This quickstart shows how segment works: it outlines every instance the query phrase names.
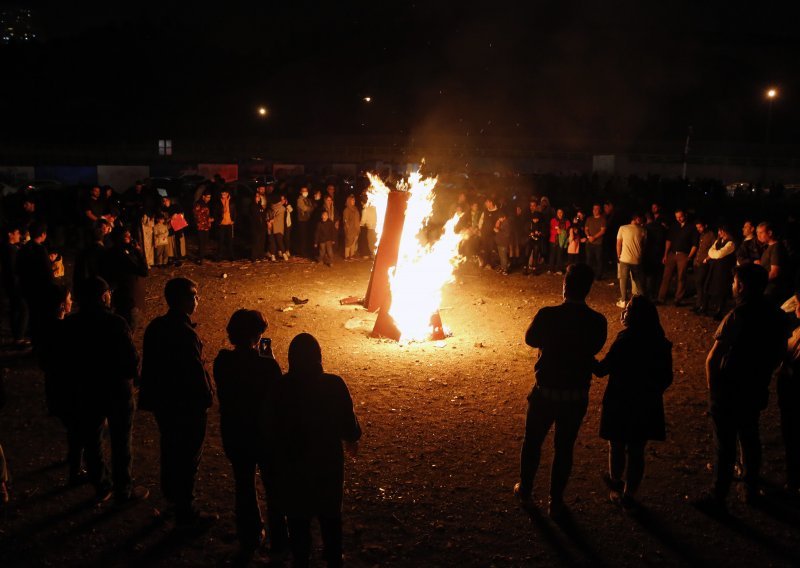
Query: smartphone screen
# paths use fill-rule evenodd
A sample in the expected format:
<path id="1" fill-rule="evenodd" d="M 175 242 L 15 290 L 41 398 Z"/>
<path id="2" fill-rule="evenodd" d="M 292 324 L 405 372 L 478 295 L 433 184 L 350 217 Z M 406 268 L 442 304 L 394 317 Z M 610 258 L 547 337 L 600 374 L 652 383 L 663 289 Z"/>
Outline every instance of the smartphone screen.
<path id="1" fill-rule="evenodd" d="M 261 357 L 265 357 L 272 358 L 271 342 L 271 338 L 260 338 L 258 350 Z"/>

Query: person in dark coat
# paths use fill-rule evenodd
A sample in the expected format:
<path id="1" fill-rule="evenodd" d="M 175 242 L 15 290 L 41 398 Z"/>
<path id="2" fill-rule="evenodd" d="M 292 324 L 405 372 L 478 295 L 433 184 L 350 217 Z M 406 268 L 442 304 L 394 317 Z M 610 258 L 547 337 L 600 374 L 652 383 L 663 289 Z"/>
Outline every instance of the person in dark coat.
<path id="1" fill-rule="evenodd" d="M 704 304 L 699 308 L 698 313 L 705 313 L 709 310 L 713 311 L 715 319 L 722 320 L 727 309 L 728 301 L 730 297 L 733 278 L 733 270 L 736 265 L 736 245 L 732 238 L 732 233 L 728 227 L 724 226 L 718 229 L 718 237 L 708 252 L 708 274 L 706 280 L 706 288 L 704 296 Z"/>
<path id="2" fill-rule="evenodd" d="M 2 273 L 2 286 L 9 304 L 9 320 L 13 341 L 21 347 L 28 343 L 26 339 L 28 324 L 28 311 L 27 306 L 20 283 L 17 264 L 17 258 L 20 248 L 21 232 L 18 226 L 9 226 L 6 231 L 6 238 L 0 247 L 0 269 Z"/>
<path id="3" fill-rule="evenodd" d="M 237 532 L 243 556 L 249 558 L 264 539 L 264 526 L 257 499 L 255 477 L 258 468 L 265 489 L 267 505 L 268 533 L 271 553 L 282 553 L 286 547 L 288 539 L 285 517 L 277 505 L 274 477 L 272 427 L 261 428 L 262 421 L 272 422 L 274 397 L 282 372 L 270 349 L 259 352 L 259 342 L 267 327 L 267 322 L 259 311 L 240 309 L 233 314 L 227 326 L 228 339 L 234 346 L 233 350 L 221 349 L 214 362 L 214 375 L 219 403 L 221 436 L 225 452 L 232 465 L 235 485 L 235 507 Z"/>
<path id="4" fill-rule="evenodd" d="M 289 347 L 289 370 L 280 383 L 276 400 L 276 440 L 280 441 L 279 457 L 276 463 L 279 480 L 279 490 L 284 500 L 283 506 L 288 518 L 291 549 L 295 566 L 308 566 L 311 550 L 310 522 L 313 517 L 318 517 L 324 548 L 324 556 L 328 566 L 342 566 L 342 510 L 344 475 L 344 457 L 342 442 L 348 443 L 348 451 L 355 455 L 361 431 L 347 386 L 341 377 L 323 371 L 321 348 L 316 338 L 303 332 L 294 338 Z"/>
<path id="5" fill-rule="evenodd" d="M 161 465 L 161 486 L 164 497 L 175 505 L 176 524 L 183 529 L 202 528 L 218 517 L 197 510 L 194 506 L 194 487 L 206 432 L 207 412 L 214 399 L 214 385 L 206 369 L 202 351 L 203 346 L 191 318 L 198 305 L 197 283 L 185 278 L 174 278 L 167 282 L 164 293 L 169 309 L 167 313 L 154 319 L 146 328 L 143 341 L 143 354 L 139 404 L 139 408 L 153 412 L 160 432 Z"/>
<path id="6" fill-rule="evenodd" d="M 610 375 L 603 399 L 600 426 L 600 437 L 609 441 L 609 473 L 604 477 L 611 490 L 611 500 L 620 503 L 629 510 L 635 506 L 634 496 L 644 475 L 644 452 L 648 440 L 664 441 L 666 437 L 663 394 L 673 381 L 671 344 L 666 338 L 655 307 L 645 296 L 637 295 L 629 301 L 621 316 L 624 329 L 620 332 L 603 360 L 596 362 L 593 371 L 596 376 Z"/>
<path id="7" fill-rule="evenodd" d="M 130 230 L 126 228 L 117 228 L 114 233 L 114 244 L 103 257 L 101 267 L 103 276 L 112 288 L 112 307 L 115 313 L 123 318 L 128 324 L 132 332 L 136 332 L 145 304 L 145 279 L 150 273 L 141 246 L 136 242 L 132 240 Z"/>
<path id="8" fill-rule="evenodd" d="M 539 356 L 534 367 L 535 383 L 529 395 L 524 437 L 520 459 L 520 481 L 514 486 L 514 493 L 522 506 L 528 508 L 533 506 L 532 492 L 533 484 L 540 462 L 542 445 L 550 430 L 555 426 L 553 462 L 551 473 L 549 515 L 558 521 L 567 511 L 563 496 L 572 469 L 574 445 L 588 405 L 592 366 L 596 355 L 602 348 L 607 337 L 607 322 L 604 316 L 588 307 L 585 301 L 594 280 L 594 271 L 587 264 L 576 264 L 568 266 L 563 285 L 564 302 L 560 305 L 543 307 L 536 314 L 525 335 L 526 344 L 539 350 Z"/>
<path id="9" fill-rule="evenodd" d="M 103 259 L 108 249 L 105 246 L 106 229 L 100 223 L 96 223 L 93 232 L 93 241 L 85 248 L 79 251 L 75 259 L 73 274 L 73 290 L 76 296 L 80 294 L 83 283 L 92 278 L 102 276 Z"/>
<path id="10" fill-rule="evenodd" d="M 48 251 L 44 244 L 47 238 L 47 226 L 41 223 L 36 223 L 30 229 L 30 240 L 20 250 L 17 256 L 17 271 L 19 279 L 19 284 L 29 310 L 31 339 L 36 349 L 37 334 L 43 325 L 43 320 L 47 318 L 46 309 L 46 298 L 51 286 L 54 282 L 53 265 L 53 257 Z"/>
<path id="11" fill-rule="evenodd" d="M 80 300 L 80 311 L 65 318 L 63 325 L 62 354 L 60 363 L 65 366 L 64 372 L 75 397 L 75 411 L 84 446 L 84 453 L 90 482 L 94 485 L 98 500 L 102 502 L 110 498 L 112 489 L 116 503 L 121 504 L 145 498 L 150 494 L 146 488 L 132 486 L 132 469 L 131 437 L 134 411 L 133 384 L 139 369 L 139 358 L 126 321 L 110 311 L 111 293 L 108 284 L 101 278 L 95 277 L 84 283 Z M 108 471 L 103 455 L 102 447 L 106 420 L 111 444 L 112 464 L 112 484 L 108 479 Z"/>

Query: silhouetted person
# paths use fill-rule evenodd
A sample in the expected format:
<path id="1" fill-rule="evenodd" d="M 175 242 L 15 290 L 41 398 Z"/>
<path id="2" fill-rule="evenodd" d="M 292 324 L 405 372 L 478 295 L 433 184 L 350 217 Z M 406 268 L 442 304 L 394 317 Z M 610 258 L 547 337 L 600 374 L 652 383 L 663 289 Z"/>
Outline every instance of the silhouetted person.
<path id="1" fill-rule="evenodd" d="M 785 450 L 786 472 L 786 481 L 785 488 L 786 492 L 795 498 L 800 497 L 800 327 L 796 327 L 788 342 L 788 348 L 777 379 L 778 406 L 780 410 L 781 429 Z M 800 319 L 800 303 L 795 310 L 795 316 Z"/>
<path id="2" fill-rule="evenodd" d="M 63 328 L 63 359 L 69 379 L 75 390 L 76 411 L 84 445 L 84 453 L 90 482 L 94 485 L 99 501 L 105 501 L 113 491 L 115 501 L 119 504 L 146 498 L 150 492 L 142 487 L 133 488 L 131 473 L 132 466 L 131 437 L 134 411 L 133 384 L 138 374 L 139 357 L 131 338 L 130 330 L 125 320 L 110 311 L 111 291 L 103 279 L 95 277 L 84 283 L 80 300 L 80 311 L 65 318 Z M 102 443 L 106 419 L 111 443 L 112 467 L 112 484 L 108 478 L 108 470 L 103 456 Z"/>
<path id="3" fill-rule="evenodd" d="M 161 485 L 163 496 L 175 506 L 176 524 L 182 528 L 199 528 L 217 517 L 202 513 L 194 507 L 194 486 L 206 432 L 207 412 L 213 401 L 214 387 L 206 368 L 202 352 L 202 343 L 196 332 L 191 317 L 198 305 L 197 283 L 185 278 L 175 278 L 167 282 L 164 292 L 169 309 L 167 313 L 154 319 L 147 327 L 144 335 L 142 369 L 139 408 L 154 412 L 160 434 L 161 466 Z"/>
<path id="4" fill-rule="evenodd" d="M 604 316 L 588 307 L 585 301 L 594 280 L 594 272 L 587 264 L 578 264 L 568 267 L 563 284 L 564 301 L 560 306 L 544 307 L 538 311 L 526 333 L 526 344 L 539 350 L 539 356 L 534 368 L 535 384 L 528 398 L 529 404 L 521 453 L 520 480 L 513 490 L 523 506 L 529 507 L 533 504 L 531 493 L 535 476 L 539 466 L 542 443 L 555 423 L 554 452 L 550 484 L 550 499 L 549 512 L 552 517 L 559 518 L 566 512 L 563 495 L 572 467 L 574 444 L 587 409 L 594 356 L 603 348 L 607 335 L 607 323 Z"/>
<path id="5" fill-rule="evenodd" d="M 17 264 L 17 259 L 20 248 L 21 238 L 21 232 L 18 226 L 9 226 L 6 231 L 6 238 L 0 246 L 0 270 L 2 270 L 2 284 L 9 306 L 9 322 L 13 340 L 18 345 L 23 345 L 27 343 L 26 336 L 28 325 L 28 311 L 27 306 L 20 283 Z"/>
<path id="6" fill-rule="evenodd" d="M 115 313 L 124 318 L 133 333 L 137 330 L 145 304 L 145 278 L 149 275 L 149 270 L 141 246 L 131 238 L 131 232 L 126 228 L 117 228 L 113 234 L 114 244 L 103 257 L 102 266 L 102 273 L 113 290 L 112 301 L 112 307 Z"/>
<path id="7" fill-rule="evenodd" d="M 604 359 L 596 363 L 594 371 L 597 376 L 610 375 L 603 399 L 600 426 L 600 437 L 609 441 L 609 473 L 604 477 L 611 491 L 612 501 L 621 503 L 624 508 L 633 509 L 636 505 L 634 497 L 644 474 L 644 453 L 647 440 L 664 441 L 666 436 L 663 400 L 663 393 L 673 381 L 671 343 L 666 339 L 656 308 L 646 297 L 638 295 L 632 298 L 622 312 L 623 329 L 617 336 Z"/>
<path id="8" fill-rule="evenodd" d="M 341 377 L 323 372 L 321 349 L 316 338 L 303 332 L 294 338 L 289 347 L 289 370 L 280 384 L 276 405 L 277 439 L 281 445 L 278 469 L 281 496 L 285 499 L 284 508 L 288 517 L 291 549 L 295 566 L 308 566 L 311 550 L 310 522 L 313 517 L 318 517 L 324 548 L 324 556 L 329 566 L 342 566 L 342 509 L 344 474 L 344 457 L 342 442 L 349 443 L 348 451 L 355 453 L 361 432 L 348 388 Z"/>
<path id="9" fill-rule="evenodd" d="M 93 240 L 83 249 L 78 252 L 76 256 L 73 271 L 73 290 L 76 296 L 81 293 L 81 288 L 84 282 L 90 279 L 98 276 L 102 277 L 102 267 L 104 257 L 108 249 L 105 246 L 105 240 L 107 233 L 104 224 L 96 223 L 92 232 L 93 236 Z"/>
<path id="10" fill-rule="evenodd" d="M 235 349 L 222 349 L 214 362 L 214 375 L 219 402 L 221 435 L 224 449 L 233 469 L 236 500 L 235 506 L 237 533 L 244 559 L 249 558 L 264 539 L 264 526 L 257 499 L 255 477 L 258 468 L 265 489 L 267 505 L 268 531 L 272 552 L 282 552 L 286 547 L 288 537 L 285 517 L 278 507 L 274 479 L 273 432 L 271 427 L 261 425 L 266 420 L 271 426 L 275 392 L 282 373 L 270 350 L 259 353 L 259 342 L 267 327 L 267 322 L 259 311 L 240 309 L 233 314 L 227 326 L 228 337 Z"/>
<path id="11" fill-rule="evenodd" d="M 724 319 L 714 335 L 715 342 L 706 359 L 706 373 L 710 396 L 710 412 L 714 431 L 715 456 L 712 489 L 704 493 L 695 503 L 698 507 L 714 512 L 724 511 L 726 498 L 733 480 L 737 451 L 737 439 L 741 449 L 744 472 L 741 498 L 748 503 L 754 503 L 760 497 L 759 482 L 762 449 L 759 434 L 759 418 L 761 412 L 767 405 L 771 376 L 786 351 L 787 332 L 782 312 L 763 297 L 768 278 L 766 269 L 754 264 L 746 264 L 735 268 L 732 291 L 737 305 Z"/>
<path id="12" fill-rule="evenodd" d="M 23 294 L 29 310 L 31 338 L 36 348 L 36 336 L 42 325 L 42 321 L 46 317 L 46 305 L 45 298 L 54 280 L 51 256 L 44 244 L 47 238 L 47 226 L 41 223 L 36 223 L 30 229 L 30 240 L 20 250 L 17 256 L 17 270 L 20 288 Z"/>

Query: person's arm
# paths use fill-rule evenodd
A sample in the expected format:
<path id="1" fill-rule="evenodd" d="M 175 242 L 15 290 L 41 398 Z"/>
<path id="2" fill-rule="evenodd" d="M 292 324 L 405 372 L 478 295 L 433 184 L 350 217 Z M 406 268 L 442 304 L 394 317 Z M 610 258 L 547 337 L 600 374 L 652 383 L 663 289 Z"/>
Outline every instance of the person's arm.
<path id="1" fill-rule="evenodd" d="M 623 240 L 618 238 L 616 242 L 616 249 L 617 257 L 618 261 L 620 261 L 623 243 Z"/>
<path id="2" fill-rule="evenodd" d="M 542 344 L 542 336 L 541 329 L 543 325 L 543 317 L 541 309 L 535 316 L 526 332 L 525 339 L 527 345 L 536 348 L 541 348 Z"/>
<path id="3" fill-rule="evenodd" d="M 690 250 L 688 257 L 688 261 L 692 261 L 696 254 L 698 250 L 698 248 L 695 244 Z"/>
<path id="4" fill-rule="evenodd" d="M 768 280 L 771 281 L 776 279 L 780 276 L 781 272 L 780 266 L 773 264 L 770 267 L 768 275 Z"/>
<path id="5" fill-rule="evenodd" d="M 715 389 L 719 381 L 720 372 L 720 367 L 723 355 L 723 349 L 719 340 L 716 340 L 708 354 L 705 364 L 705 368 L 707 383 L 709 390 Z"/>
<path id="6" fill-rule="evenodd" d="M 672 245 L 671 241 L 667 238 L 666 242 L 664 255 L 662 261 L 663 264 L 666 264 L 668 255 L 671 249 L 671 245 Z"/>

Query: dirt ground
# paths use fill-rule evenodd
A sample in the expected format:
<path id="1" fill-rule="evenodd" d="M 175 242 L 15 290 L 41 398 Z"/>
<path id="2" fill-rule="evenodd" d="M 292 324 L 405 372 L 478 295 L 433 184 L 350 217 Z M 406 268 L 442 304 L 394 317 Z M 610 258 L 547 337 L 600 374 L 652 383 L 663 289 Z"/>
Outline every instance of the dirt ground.
<path id="1" fill-rule="evenodd" d="M 674 346 L 675 382 L 665 396 L 669 440 L 648 446 L 646 475 L 640 495 L 646 509 L 637 517 L 628 516 L 609 502 L 600 476 L 606 464 L 607 446 L 598 436 L 599 408 L 605 380 L 593 381 L 590 406 L 576 447 L 574 471 L 566 494 L 573 520 L 559 527 L 545 516 L 551 442 L 548 438 L 534 492 L 542 511 L 529 515 L 519 508 L 512 497 L 535 355 L 524 343 L 524 331 L 539 307 L 560 302 L 561 278 L 553 275 L 502 277 L 471 265 L 460 268 L 456 283 L 445 287 L 442 317 L 454 334 L 442 344 L 425 343 L 404 345 L 368 338 L 375 316 L 358 307 L 339 305 L 339 298 L 365 293 L 371 264 L 362 261 L 327 267 L 297 262 L 276 264 L 224 263 L 156 270 L 148 282 L 147 320 L 165 310 L 161 292 L 168 277 L 186 275 L 200 282 L 201 301 L 196 318 L 209 363 L 226 343 L 224 328 L 230 314 L 238 307 L 260 308 L 267 316 L 277 360 L 285 367 L 288 342 L 303 330 L 316 335 L 323 348 L 324 366 L 347 380 L 364 432 L 359 455 L 347 462 L 343 533 L 349 566 L 710 565 L 800 566 L 799 511 L 775 497 L 768 508 L 753 510 L 731 498 L 732 517 L 723 523 L 705 516 L 686 503 L 710 483 L 711 435 L 706 411 L 703 363 L 716 323 L 671 306 L 661 309 L 662 321 Z M 13 474 L 13 503 L 0 523 L 0 566 L 67 565 L 227 565 L 236 553 L 231 469 L 221 449 L 217 408 L 212 409 L 197 490 L 199 504 L 220 514 L 221 520 L 201 538 L 179 540 L 157 513 L 164 505 L 158 486 L 158 438 L 153 417 L 144 411 L 135 417 L 134 476 L 152 491 L 148 502 L 122 511 L 91 506 L 92 488 L 65 489 L 65 440 L 59 423 L 45 414 L 42 376 L 28 359 L 9 368 L 5 385 L 11 398 L 0 416 L 0 438 Z M 773 490 L 783 484 L 782 448 L 774 397 L 762 419 L 765 479 Z M 615 287 L 595 285 L 588 302 L 608 317 L 609 344 L 620 328 Z M 291 296 L 310 298 L 307 306 L 292 306 Z"/>

